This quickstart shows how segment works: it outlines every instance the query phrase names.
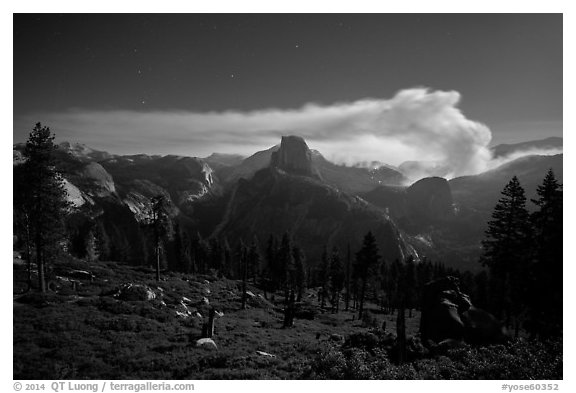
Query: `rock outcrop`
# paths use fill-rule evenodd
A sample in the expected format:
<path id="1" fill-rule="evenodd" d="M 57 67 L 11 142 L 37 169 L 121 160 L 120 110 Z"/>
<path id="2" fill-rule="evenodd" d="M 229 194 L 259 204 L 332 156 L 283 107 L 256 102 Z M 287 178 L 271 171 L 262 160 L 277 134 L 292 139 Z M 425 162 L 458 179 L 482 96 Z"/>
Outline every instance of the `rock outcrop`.
<path id="1" fill-rule="evenodd" d="M 465 340 L 472 343 L 493 343 L 500 342 L 506 339 L 505 331 L 501 323 L 489 313 L 473 306 L 469 296 L 460 291 L 458 279 L 451 276 L 436 280 L 425 285 L 423 296 L 420 330 L 422 342 L 427 345 L 433 345 L 449 340 Z"/>
<path id="2" fill-rule="evenodd" d="M 312 158 L 312 154 L 303 138 L 296 136 L 283 136 L 281 140 L 281 144 L 279 149 L 272 153 L 270 165 L 290 173 L 309 176 L 313 175 Z"/>
<path id="3" fill-rule="evenodd" d="M 453 214 L 453 201 L 450 186 L 446 179 L 439 177 L 428 177 L 420 180 L 411 185 L 406 191 L 407 203 L 408 209 L 415 215 L 431 220 L 435 220 L 447 218 Z"/>
<path id="4" fill-rule="evenodd" d="M 156 294 L 152 289 L 147 286 L 141 284 L 137 284 L 129 283 L 122 286 L 116 296 L 118 299 L 126 301 L 148 301 L 156 299 Z"/>

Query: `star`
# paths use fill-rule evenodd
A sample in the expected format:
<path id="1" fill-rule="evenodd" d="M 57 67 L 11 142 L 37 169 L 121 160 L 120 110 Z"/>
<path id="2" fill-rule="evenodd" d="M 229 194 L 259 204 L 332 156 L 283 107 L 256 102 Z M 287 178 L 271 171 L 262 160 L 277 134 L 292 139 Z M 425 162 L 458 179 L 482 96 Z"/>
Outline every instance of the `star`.
<path id="1" fill-rule="evenodd" d="M 141 102 L 142 105 L 145 105 L 146 103 L 145 99 L 144 101 L 143 99 Z"/>
<path id="2" fill-rule="evenodd" d="M 236 76 L 233 74 L 231 74 L 230 77 L 233 78 Z"/>
<path id="3" fill-rule="evenodd" d="M 295 47 L 297 50 L 300 46 L 301 45 L 297 43 L 295 46 Z"/>

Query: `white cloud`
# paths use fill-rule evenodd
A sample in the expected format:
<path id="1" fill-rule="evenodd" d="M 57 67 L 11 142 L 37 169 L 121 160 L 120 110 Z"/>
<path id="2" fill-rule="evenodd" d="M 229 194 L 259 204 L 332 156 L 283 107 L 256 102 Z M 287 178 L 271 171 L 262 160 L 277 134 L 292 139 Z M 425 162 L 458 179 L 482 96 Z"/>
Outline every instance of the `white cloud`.
<path id="1" fill-rule="evenodd" d="M 143 112 L 119 110 L 107 111 L 73 110 L 61 113 L 36 114 L 32 120 L 39 119 L 57 133 L 58 139 L 84 143 L 92 147 L 119 153 L 132 153 L 177 154 L 203 156 L 214 152 L 250 154 L 278 143 L 282 135 L 293 134 L 303 136 L 311 148 L 317 149 L 328 158 L 339 162 L 378 161 L 395 165 L 407 160 L 423 160 L 440 162 L 449 168 L 448 176 L 477 173 L 488 168 L 491 156 L 488 148 L 491 138 L 491 131 L 481 123 L 467 119 L 458 107 L 460 93 L 453 91 L 432 91 L 422 88 L 401 90 L 392 99 L 368 99 L 326 106 L 308 104 L 298 109 L 269 109 L 243 112 L 233 111 L 200 113 L 181 111 L 159 111 Z"/>

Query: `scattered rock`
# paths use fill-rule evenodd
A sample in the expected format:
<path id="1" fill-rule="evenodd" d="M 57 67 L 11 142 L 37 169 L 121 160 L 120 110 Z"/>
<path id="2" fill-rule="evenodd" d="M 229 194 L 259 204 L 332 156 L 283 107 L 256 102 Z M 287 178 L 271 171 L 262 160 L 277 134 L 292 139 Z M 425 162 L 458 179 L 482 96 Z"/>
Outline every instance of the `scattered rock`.
<path id="1" fill-rule="evenodd" d="M 270 357 L 274 358 L 277 356 L 263 351 L 256 351 L 256 353 L 262 356 Z"/>
<path id="2" fill-rule="evenodd" d="M 149 301 L 155 299 L 156 295 L 154 291 L 150 288 L 144 285 L 138 284 L 134 284 L 130 283 L 122 286 L 116 296 L 118 299 L 126 301 Z"/>
<path id="3" fill-rule="evenodd" d="M 334 341 L 338 342 L 342 342 L 344 341 L 344 337 L 342 335 L 338 334 L 332 334 L 330 337 L 331 340 Z"/>
<path id="4" fill-rule="evenodd" d="M 201 347 L 205 349 L 212 350 L 217 350 L 218 348 L 216 344 L 213 339 L 209 338 L 201 338 L 196 341 L 196 347 Z"/>
<path id="5" fill-rule="evenodd" d="M 180 304 L 176 306 L 176 315 L 186 319 L 192 315 L 192 313 L 188 308 L 182 301 Z"/>
<path id="6" fill-rule="evenodd" d="M 95 276 L 90 272 L 83 270 L 72 269 L 65 271 L 63 274 L 71 278 L 73 278 L 81 280 L 89 280 L 91 281 L 95 279 Z"/>

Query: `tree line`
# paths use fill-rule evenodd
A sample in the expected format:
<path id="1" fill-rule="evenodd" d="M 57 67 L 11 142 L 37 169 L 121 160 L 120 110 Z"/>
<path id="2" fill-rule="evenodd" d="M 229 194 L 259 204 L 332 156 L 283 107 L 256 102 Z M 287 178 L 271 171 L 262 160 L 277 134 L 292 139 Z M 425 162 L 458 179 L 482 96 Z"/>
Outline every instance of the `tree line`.
<path id="1" fill-rule="evenodd" d="M 493 312 L 518 334 L 522 326 L 534 336 L 544 338 L 562 335 L 563 275 L 563 195 L 562 187 L 551 168 L 536 191 L 536 198 L 530 200 L 536 209 L 532 214 L 527 209 L 525 192 L 515 175 L 502 191 L 502 196 L 496 205 L 486 231 L 486 238 L 482 243 L 484 252 L 480 262 L 489 269 L 488 290 L 488 308 Z"/>

